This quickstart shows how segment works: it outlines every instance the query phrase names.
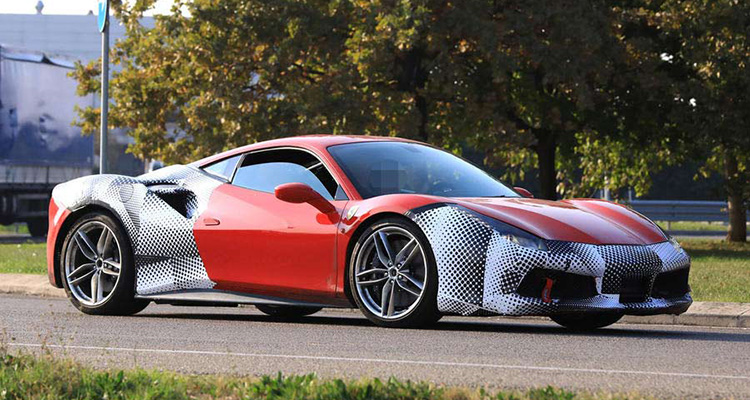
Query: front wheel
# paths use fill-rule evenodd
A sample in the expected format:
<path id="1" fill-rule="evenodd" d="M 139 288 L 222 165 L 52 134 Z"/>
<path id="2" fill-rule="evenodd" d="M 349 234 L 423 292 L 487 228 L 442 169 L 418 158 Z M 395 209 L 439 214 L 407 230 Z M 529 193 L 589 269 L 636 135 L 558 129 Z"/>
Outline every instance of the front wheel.
<path id="1" fill-rule="evenodd" d="M 135 271 L 130 243 L 123 229 L 112 217 L 102 213 L 89 213 L 77 220 L 63 242 L 59 266 L 65 290 L 72 304 L 82 312 L 95 315 L 130 315 L 141 311 L 148 305 L 147 301 L 135 299 Z"/>
<path id="2" fill-rule="evenodd" d="M 614 324 L 622 318 L 622 314 L 603 313 L 591 314 L 584 313 L 580 314 L 568 314 L 554 315 L 550 317 L 553 321 L 566 328 L 576 331 L 589 331 L 608 326 Z"/>
<path id="3" fill-rule="evenodd" d="M 386 327 L 422 327 L 436 322 L 440 317 L 436 304 L 438 280 L 434 258 L 427 239 L 416 224 L 400 218 L 388 218 L 377 222 L 365 230 L 354 247 L 349 265 L 349 287 L 357 305 L 366 317 L 375 324 Z"/>

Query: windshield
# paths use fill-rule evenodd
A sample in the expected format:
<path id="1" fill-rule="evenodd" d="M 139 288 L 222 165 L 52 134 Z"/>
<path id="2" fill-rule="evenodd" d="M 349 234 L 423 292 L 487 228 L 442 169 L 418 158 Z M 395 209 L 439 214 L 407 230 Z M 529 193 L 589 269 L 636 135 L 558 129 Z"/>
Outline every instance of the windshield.
<path id="1" fill-rule="evenodd" d="M 330 146 L 328 151 L 347 175 L 363 198 L 368 198 L 382 195 L 399 193 L 432 195 L 447 197 L 519 197 L 516 193 L 480 169 L 458 157 L 444 151 L 420 144 L 403 142 L 389 142 L 365 142 Z"/>

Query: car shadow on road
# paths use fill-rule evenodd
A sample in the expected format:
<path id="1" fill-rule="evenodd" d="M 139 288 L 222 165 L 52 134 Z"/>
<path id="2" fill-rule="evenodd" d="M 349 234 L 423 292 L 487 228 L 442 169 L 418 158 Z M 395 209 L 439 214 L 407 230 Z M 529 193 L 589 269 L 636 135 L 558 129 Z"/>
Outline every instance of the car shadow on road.
<path id="1" fill-rule="evenodd" d="M 703 327 L 677 327 L 652 325 L 646 328 L 642 325 L 632 324 L 620 324 L 590 332 L 574 332 L 543 320 L 533 321 L 522 321 L 487 319 L 478 317 L 473 320 L 443 320 L 426 328 L 412 329 L 412 331 L 453 332 L 471 332 L 541 334 L 550 335 L 593 337 L 631 338 L 662 340 L 688 340 L 738 342 L 750 343 L 750 332 L 723 332 Z M 355 313 L 348 315 L 314 315 L 293 320 L 267 316 L 260 314 L 214 313 L 198 312 L 200 313 L 139 313 L 138 318 L 182 319 L 253 322 L 274 324 L 343 326 L 379 329 L 386 329 L 377 327 L 362 316 Z"/>
<path id="2" fill-rule="evenodd" d="M 529 323 L 509 321 L 493 321 L 488 323 L 460 322 L 449 321 L 437 324 L 433 329 L 448 331 L 466 331 L 506 333 L 522 333 L 590 337 L 633 338 L 661 340 L 667 339 L 672 340 L 694 340 L 750 343 L 750 332 L 746 333 L 723 332 L 708 330 L 704 327 L 685 327 L 658 325 L 652 325 L 644 329 L 644 325 L 626 324 L 617 324 L 609 327 L 587 332 L 577 332 L 569 330 L 551 323 L 547 324 L 543 321 Z M 696 330 L 685 330 L 692 328 Z"/>

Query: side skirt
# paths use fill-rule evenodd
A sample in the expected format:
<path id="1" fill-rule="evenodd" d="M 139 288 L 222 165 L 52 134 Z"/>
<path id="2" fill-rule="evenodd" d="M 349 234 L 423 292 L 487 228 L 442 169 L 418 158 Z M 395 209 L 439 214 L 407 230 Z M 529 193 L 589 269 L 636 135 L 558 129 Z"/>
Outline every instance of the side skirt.
<path id="1" fill-rule="evenodd" d="M 304 302 L 274 297 L 249 294 L 238 292 L 219 290 L 191 289 L 193 290 L 184 290 L 162 293 L 151 295 L 135 295 L 136 299 L 148 300 L 153 301 L 158 304 L 166 304 L 188 306 L 236 306 L 240 304 L 256 305 L 257 304 L 268 305 L 293 306 L 335 308 L 351 308 L 339 305 Z"/>

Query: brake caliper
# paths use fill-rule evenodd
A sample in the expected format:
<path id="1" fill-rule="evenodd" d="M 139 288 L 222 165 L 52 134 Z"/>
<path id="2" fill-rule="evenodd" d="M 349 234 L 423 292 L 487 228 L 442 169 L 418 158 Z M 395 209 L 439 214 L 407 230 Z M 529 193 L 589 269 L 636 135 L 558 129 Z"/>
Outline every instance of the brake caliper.
<path id="1" fill-rule="evenodd" d="M 545 303 L 551 303 L 552 301 L 551 294 L 552 288 L 555 282 L 552 278 L 546 277 L 546 281 L 543 289 L 541 295 L 542 301 Z"/>

